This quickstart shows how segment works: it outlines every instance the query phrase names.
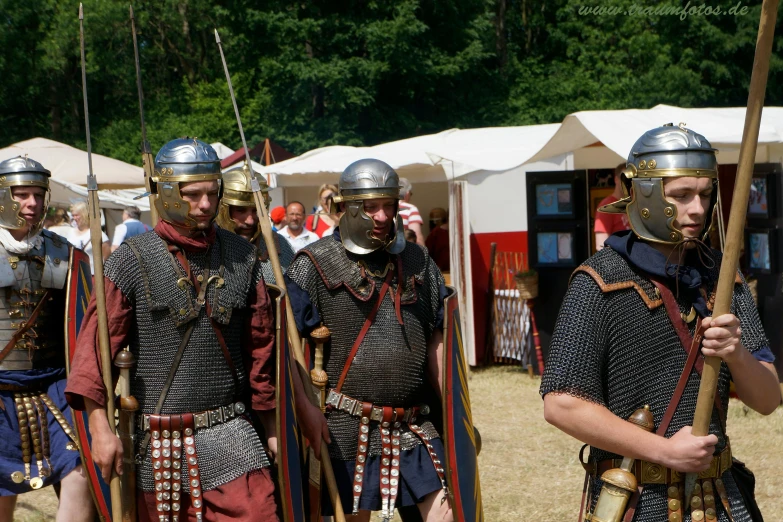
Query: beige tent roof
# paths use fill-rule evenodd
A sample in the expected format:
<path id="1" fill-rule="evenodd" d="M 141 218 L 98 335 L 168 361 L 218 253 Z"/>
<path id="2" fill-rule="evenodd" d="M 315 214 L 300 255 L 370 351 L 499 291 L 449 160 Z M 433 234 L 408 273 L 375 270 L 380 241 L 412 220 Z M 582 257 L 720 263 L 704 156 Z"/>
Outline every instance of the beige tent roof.
<path id="1" fill-rule="evenodd" d="M 88 171 L 87 152 L 59 142 L 43 138 L 35 138 L 17 143 L 0 150 L 0 161 L 21 155 L 25 155 L 37 161 L 51 171 L 54 180 L 77 185 L 85 185 Z M 93 169 L 98 181 L 100 189 L 120 189 L 144 187 L 144 174 L 142 168 L 117 160 L 93 153 L 92 157 Z"/>

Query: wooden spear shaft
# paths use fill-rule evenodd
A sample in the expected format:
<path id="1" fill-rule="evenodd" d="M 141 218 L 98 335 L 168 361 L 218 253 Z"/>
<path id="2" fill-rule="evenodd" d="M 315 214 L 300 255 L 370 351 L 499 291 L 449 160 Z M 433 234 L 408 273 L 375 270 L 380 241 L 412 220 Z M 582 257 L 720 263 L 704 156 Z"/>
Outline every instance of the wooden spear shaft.
<path id="1" fill-rule="evenodd" d="M 136 74 L 142 136 L 142 153 L 143 167 L 145 175 L 145 182 L 150 208 L 151 221 L 153 226 L 157 225 L 158 219 L 158 214 L 156 206 L 156 196 L 152 190 L 152 186 L 154 174 L 154 159 L 151 150 L 150 142 L 147 139 L 144 108 L 144 100 L 141 77 L 139 51 L 138 46 L 134 12 L 131 4 L 129 8 L 134 49 L 135 65 Z"/>
<path id="2" fill-rule="evenodd" d="M 246 174 L 250 180 L 263 237 L 266 244 L 275 279 L 276 286 L 286 289 L 282 268 L 279 259 L 276 242 L 258 180 L 253 176 L 250 157 L 232 84 L 219 35 L 216 28 L 215 35 L 223 64 L 246 158 L 245 164 Z M 310 381 L 298 332 L 289 296 L 286 291 L 285 295 L 286 305 L 286 317 L 290 344 L 302 384 L 305 389 Z M 321 463 L 335 514 L 336 522 L 345 522 L 345 517 L 336 483 L 327 445 L 325 441 L 321 440 Z M 313 405 L 320 407 L 314 393 L 305 393 Z"/>
<path id="3" fill-rule="evenodd" d="M 733 291 L 739 257 L 744 238 L 744 228 L 764 100 L 777 13 L 778 0 L 764 0 L 760 20 L 742 140 L 726 238 L 726 246 L 723 254 L 713 313 L 713 318 L 730 313 Z M 699 390 L 692 431 L 695 436 L 707 436 L 709 429 L 721 360 L 716 357 L 706 357 Z"/>
<path id="4" fill-rule="evenodd" d="M 98 337 L 101 360 L 103 381 L 106 389 L 106 409 L 109 428 L 116 434 L 114 394 L 107 313 L 103 270 L 101 221 L 97 180 L 93 172 L 91 154 L 91 146 L 86 78 L 86 66 L 84 38 L 84 22 L 83 7 L 80 2 L 79 12 L 81 64 L 88 164 L 88 175 L 87 179 L 88 195 L 88 209 L 90 221 L 90 234 L 93 247 L 93 256 L 94 274 L 93 291 L 96 298 L 96 307 L 98 319 Z M 112 519 L 117 522 L 123 520 L 123 508 L 120 478 L 114 471 L 112 465 L 112 474 L 110 482 L 110 488 L 112 507 Z"/>

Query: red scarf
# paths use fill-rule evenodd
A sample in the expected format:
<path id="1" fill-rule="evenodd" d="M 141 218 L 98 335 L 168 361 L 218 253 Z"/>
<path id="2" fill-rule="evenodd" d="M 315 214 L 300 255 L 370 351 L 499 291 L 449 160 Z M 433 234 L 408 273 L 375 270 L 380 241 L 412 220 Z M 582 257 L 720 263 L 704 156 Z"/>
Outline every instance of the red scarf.
<path id="1" fill-rule="evenodd" d="M 181 232 L 182 228 L 161 220 L 154 229 L 155 233 L 159 235 L 166 243 L 176 246 L 187 252 L 204 252 L 215 242 L 216 236 L 216 228 L 214 224 L 206 231 L 193 237 L 188 237 Z"/>

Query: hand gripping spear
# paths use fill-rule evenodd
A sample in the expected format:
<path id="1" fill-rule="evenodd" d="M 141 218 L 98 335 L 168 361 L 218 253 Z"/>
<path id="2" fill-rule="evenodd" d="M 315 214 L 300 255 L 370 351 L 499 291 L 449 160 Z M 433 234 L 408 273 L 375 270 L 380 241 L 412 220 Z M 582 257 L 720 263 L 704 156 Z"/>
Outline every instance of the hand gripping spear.
<path id="1" fill-rule="evenodd" d="M 251 162 L 247 145 L 228 68 L 217 29 L 215 34 L 231 97 L 245 154 L 245 166 L 246 172 L 250 179 L 263 236 L 272 266 L 276 284 L 285 289 L 283 274 L 271 225 L 258 181 L 251 173 Z M 286 292 L 286 317 L 288 329 L 290 333 L 290 343 L 296 362 L 301 381 L 305 385 L 311 380 L 306 369 L 304 357 L 300 339 L 297 333 L 297 329 L 290 300 Z M 321 463 L 335 514 L 336 522 L 345 522 L 345 517 L 340 500 L 326 442 L 321 440 Z M 320 407 L 314 394 L 306 393 L 312 404 Z"/>
<path id="2" fill-rule="evenodd" d="M 761 13 L 742 140 L 726 238 L 726 244 L 722 259 L 713 312 L 713 318 L 730 313 L 736 271 L 744 236 L 744 227 L 759 133 L 761 117 L 764 101 L 777 13 L 778 0 L 764 0 Z M 721 359 L 716 357 L 706 357 L 701 380 L 692 429 L 693 435 L 700 436 L 708 435 L 718 377 L 721 365 Z M 686 502 L 688 502 L 696 480 L 696 474 L 690 473 L 686 477 Z"/>
<path id="3" fill-rule="evenodd" d="M 107 395 L 106 402 L 106 408 L 109 425 L 112 431 L 116 434 L 115 418 L 114 389 L 112 377 L 112 361 L 110 352 L 109 335 L 104 282 L 103 261 L 99 258 L 94 261 L 94 287 L 93 291 L 96 297 L 96 305 L 98 320 L 98 337 L 101 360 L 103 380 Z M 88 210 L 90 218 L 90 232 L 92 244 L 95 245 L 94 255 L 100 256 L 100 247 L 102 243 L 100 211 L 97 180 L 93 172 L 92 163 L 88 104 L 86 80 L 86 66 L 84 36 L 84 22 L 83 7 L 80 2 L 79 10 L 81 65 L 88 165 L 87 187 L 88 191 Z M 110 486 L 112 506 L 112 519 L 116 522 L 122 521 L 123 514 L 122 497 L 119 476 L 113 472 L 110 482 Z"/>
<path id="4" fill-rule="evenodd" d="M 132 5 L 129 8 L 134 48 L 135 65 L 139 103 L 142 137 L 142 157 L 145 176 L 145 181 L 146 191 L 149 197 L 151 220 L 153 226 L 157 225 L 158 217 L 155 202 L 156 197 L 152 191 L 152 180 L 154 176 L 154 159 L 151 151 L 151 147 L 147 138 L 144 111 L 144 99 L 141 78 L 139 52 L 138 47 L 134 13 Z"/>

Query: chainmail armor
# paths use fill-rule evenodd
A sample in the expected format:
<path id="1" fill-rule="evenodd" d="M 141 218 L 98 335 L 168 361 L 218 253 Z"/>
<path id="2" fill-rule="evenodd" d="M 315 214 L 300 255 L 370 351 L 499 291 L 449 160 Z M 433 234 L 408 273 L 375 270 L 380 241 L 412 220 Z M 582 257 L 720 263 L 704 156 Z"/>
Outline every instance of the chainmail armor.
<path id="1" fill-rule="evenodd" d="M 263 276 L 252 244 L 234 234 L 218 229 L 216 241 L 210 251 L 210 276 L 217 275 L 223 265 L 225 285 L 219 290 L 214 282 L 209 286 L 206 297 L 212 311 L 212 318 L 222 326 L 222 332 L 239 377 L 240 390 L 236 390 L 231 372 L 204 307 L 195 319 L 189 319 L 197 294 L 192 285 L 185 285 L 184 290 L 177 285 L 179 274 L 174 268 L 165 243 L 154 231 L 127 239 L 105 263 L 105 274 L 127 298 L 134 309 L 135 326 L 130 333 L 130 348 L 136 358 L 136 365 L 131 371 L 131 392 L 140 403 L 140 414 L 153 412 L 189 320 L 198 320 L 160 413 L 167 414 L 207 411 L 242 399 L 248 404 L 249 389 L 244 368 L 241 342 L 247 318 L 247 295 Z M 203 489 L 209 490 L 228 482 L 249 471 L 270 466 L 263 446 L 253 426 L 242 417 L 226 423 L 197 431 L 195 438 Z M 149 447 L 143 464 L 139 467 L 138 484 L 145 491 L 153 491 Z M 193 275 L 202 274 L 207 260 L 206 252 L 185 253 Z M 141 441 L 145 433 L 137 432 L 136 440 Z M 131 245 L 143 256 L 138 258 Z M 182 488 L 189 490 L 186 480 Z"/>
<path id="2" fill-rule="evenodd" d="M 626 419 L 637 409 L 649 404 L 657 427 L 672 397 L 687 357 L 663 304 L 656 296 L 652 282 L 608 246 L 585 262 L 606 285 L 628 281 L 637 285 L 623 289 L 609 288 L 602 292 L 599 281 L 584 271 L 577 271 L 572 278 L 556 323 L 540 393 L 563 393 L 604 406 L 620 418 Z M 735 284 L 731 312 L 740 319 L 742 327 L 741 342 L 750 353 L 769 345 L 748 287 L 744 282 Z M 696 371 L 692 371 L 679 404 L 665 434 L 668 439 L 683 427 L 692 424 L 698 393 L 700 377 Z M 666 486 L 648 485 L 637 507 L 636 522 L 656 522 L 666 519 Z M 751 522 L 729 472 L 723 475 L 730 498 L 735 522 Z M 725 412 L 728 408 L 730 373 L 724 362 L 719 375 L 717 393 Z M 716 454 L 724 449 L 726 440 L 717 411 L 714 407 L 709 431 L 718 437 Z M 711 296 L 719 274 L 720 254 L 714 251 L 716 266 L 709 272 L 707 293 Z M 590 447 L 591 458 L 598 460 L 621 457 L 598 448 Z M 590 477 L 593 507 L 602 486 L 600 479 Z M 677 299 L 682 311 L 690 310 L 690 306 Z M 719 505 L 720 521 L 729 521 Z M 652 306 L 647 305 L 639 291 L 645 292 Z"/>
<path id="3" fill-rule="evenodd" d="M 264 238 L 260 235 L 256 243 L 258 254 L 258 258 L 260 262 L 264 281 L 268 284 L 276 284 L 271 262 Z M 278 255 L 283 272 L 285 272 L 293 260 L 295 253 L 289 242 L 278 233 L 273 232 L 277 247 Z"/>
<path id="4" fill-rule="evenodd" d="M 427 343 L 434 331 L 437 312 L 440 306 L 439 289 L 444 280 L 424 248 L 408 243 L 400 254 L 404 283 L 401 301 L 403 327 L 398 323 L 392 300 L 386 296 L 354 359 L 341 391 L 349 396 L 374 404 L 405 408 L 419 405 L 429 385 L 426 379 Z M 367 279 L 363 278 L 357 260 L 364 259 L 372 271 L 383 271 L 385 264 L 372 263 L 379 256 L 359 256 L 346 251 L 340 242 L 329 236 L 303 248 L 297 254 L 287 273 L 289 277 L 308 293 L 324 324 L 331 331 L 331 341 L 325 353 L 325 367 L 329 377 L 328 388 L 335 387 L 354 342 L 376 301 L 383 279 L 367 273 Z M 356 457 L 359 419 L 337 410 L 327 414 L 332 443 L 329 448 L 332 458 L 353 461 Z M 373 421 L 370 432 L 369 456 L 380 455 L 382 450 L 379 431 Z M 422 442 L 403 424 L 400 449 L 409 450 Z M 440 437 L 430 421 L 419 424 L 431 439 Z M 390 291 L 397 289 L 396 257 L 389 256 L 396 263 Z"/>

